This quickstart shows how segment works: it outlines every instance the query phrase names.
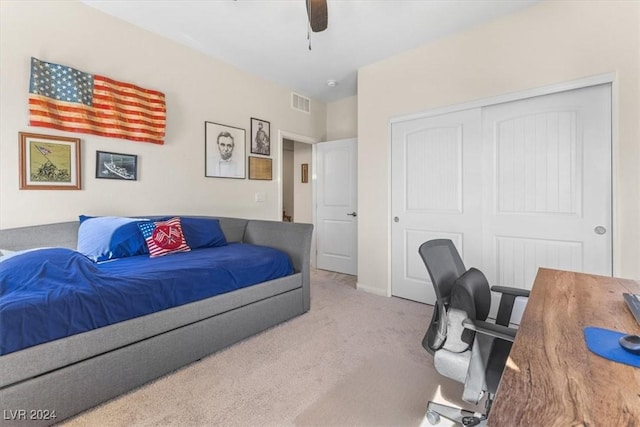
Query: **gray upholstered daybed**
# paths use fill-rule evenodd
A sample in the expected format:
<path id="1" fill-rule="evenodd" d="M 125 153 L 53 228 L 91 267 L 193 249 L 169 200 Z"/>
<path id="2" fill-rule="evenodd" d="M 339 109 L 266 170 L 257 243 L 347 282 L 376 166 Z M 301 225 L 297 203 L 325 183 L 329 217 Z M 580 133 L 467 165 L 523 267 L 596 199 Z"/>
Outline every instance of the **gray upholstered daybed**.
<path id="1" fill-rule="evenodd" d="M 228 242 L 242 242 L 271 247 L 287 252 L 294 267 L 294 274 L 209 298 L 31 347 L 0 356 L 0 425 L 48 425 L 62 420 L 135 388 L 147 382 L 257 333 L 308 311 L 310 307 L 310 282 L 309 259 L 312 225 L 228 218 L 219 218 L 222 230 Z M 57 246 L 75 249 L 78 235 L 78 222 L 67 222 L 55 224 L 0 230 L 0 249 L 19 250 L 37 247 Z M 56 418 L 47 417 L 54 411 Z"/>

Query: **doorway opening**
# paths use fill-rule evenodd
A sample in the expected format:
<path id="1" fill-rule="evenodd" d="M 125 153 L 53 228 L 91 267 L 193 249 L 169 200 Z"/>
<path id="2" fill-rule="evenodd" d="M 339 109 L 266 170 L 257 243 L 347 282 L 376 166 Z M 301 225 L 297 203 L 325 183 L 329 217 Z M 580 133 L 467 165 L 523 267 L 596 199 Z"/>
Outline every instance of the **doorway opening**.
<path id="1" fill-rule="evenodd" d="M 282 193 L 282 221 L 286 222 L 313 223 L 313 194 L 311 182 L 313 160 L 312 145 L 308 143 L 301 142 L 287 138 L 283 138 L 282 145 L 282 179 L 281 183 Z"/>
<path id="2" fill-rule="evenodd" d="M 277 161 L 279 170 L 278 203 L 279 211 L 276 216 L 282 221 L 315 224 L 315 190 L 313 180 L 313 170 L 315 152 L 314 145 L 319 139 L 278 130 L 278 140 L 280 144 L 280 155 Z M 313 231 L 311 246 L 311 265 L 315 267 L 316 263 L 315 230 Z M 302 183 L 302 164 L 307 164 L 307 170 L 308 182 Z"/>

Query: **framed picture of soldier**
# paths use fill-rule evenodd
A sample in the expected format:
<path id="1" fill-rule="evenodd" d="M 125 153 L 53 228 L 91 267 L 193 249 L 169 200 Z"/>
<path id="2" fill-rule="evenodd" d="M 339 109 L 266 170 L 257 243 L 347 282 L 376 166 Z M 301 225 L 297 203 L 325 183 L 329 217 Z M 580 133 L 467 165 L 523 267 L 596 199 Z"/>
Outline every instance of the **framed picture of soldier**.
<path id="1" fill-rule="evenodd" d="M 67 137 L 19 132 L 20 178 L 20 190 L 81 190 L 80 164 L 81 160 L 80 149 L 80 139 Z"/>
<path id="2" fill-rule="evenodd" d="M 263 155 L 270 156 L 270 122 L 255 118 L 251 118 L 251 153 Z"/>

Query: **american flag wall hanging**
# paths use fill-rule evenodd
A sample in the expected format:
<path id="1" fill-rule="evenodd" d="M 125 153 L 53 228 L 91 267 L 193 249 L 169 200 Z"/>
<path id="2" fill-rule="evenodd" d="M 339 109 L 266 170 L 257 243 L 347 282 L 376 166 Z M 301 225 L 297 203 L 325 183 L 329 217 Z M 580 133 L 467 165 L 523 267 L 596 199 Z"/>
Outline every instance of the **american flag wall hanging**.
<path id="1" fill-rule="evenodd" d="M 34 126 L 52 128 L 71 132 L 86 133 L 109 137 L 159 144 L 164 144 L 166 117 L 165 95 L 160 92 L 139 87 L 132 84 L 120 82 L 102 76 L 86 73 L 69 67 L 32 58 L 29 97 L 29 125 Z"/>

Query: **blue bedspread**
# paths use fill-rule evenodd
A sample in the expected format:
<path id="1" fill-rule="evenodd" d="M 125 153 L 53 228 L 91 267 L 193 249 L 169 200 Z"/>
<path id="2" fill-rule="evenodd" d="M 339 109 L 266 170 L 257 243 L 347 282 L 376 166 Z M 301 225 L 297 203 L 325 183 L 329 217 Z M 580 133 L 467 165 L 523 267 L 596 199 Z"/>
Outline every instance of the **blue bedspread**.
<path id="1" fill-rule="evenodd" d="M 165 309 L 203 299 L 251 285 L 292 274 L 293 268 L 287 254 L 272 248 L 247 244 L 231 244 L 226 246 L 201 249 L 155 258 L 144 255 L 125 258 L 97 264 L 76 251 L 60 248 L 41 249 L 19 254 L 0 262 L 0 355 Z"/>

